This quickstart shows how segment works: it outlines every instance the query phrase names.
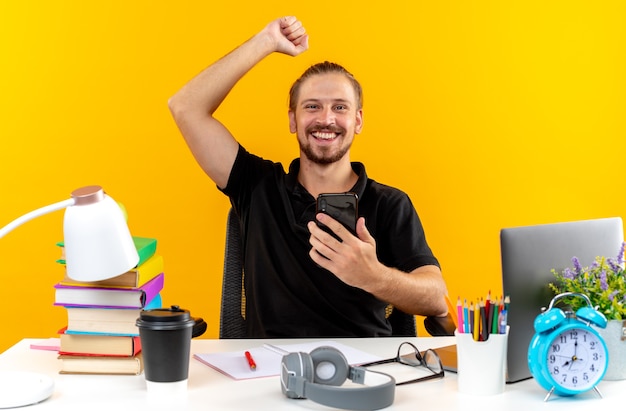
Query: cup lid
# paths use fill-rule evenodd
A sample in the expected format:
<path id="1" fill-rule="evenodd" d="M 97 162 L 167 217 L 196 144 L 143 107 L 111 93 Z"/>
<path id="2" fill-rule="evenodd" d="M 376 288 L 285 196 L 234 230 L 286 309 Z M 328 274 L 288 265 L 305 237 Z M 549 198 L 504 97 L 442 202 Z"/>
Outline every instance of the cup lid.
<path id="1" fill-rule="evenodd" d="M 159 308 L 147 310 L 142 310 L 140 313 L 140 318 L 137 319 L 136 324 L 138 327 L 158 330 L 169 329 L 178 329 L 182 328 L 193 327 L 196 321 L 191 316 L 189 311 L 181 308 L 177 305 L 173 305 L 169 308 Z"/>

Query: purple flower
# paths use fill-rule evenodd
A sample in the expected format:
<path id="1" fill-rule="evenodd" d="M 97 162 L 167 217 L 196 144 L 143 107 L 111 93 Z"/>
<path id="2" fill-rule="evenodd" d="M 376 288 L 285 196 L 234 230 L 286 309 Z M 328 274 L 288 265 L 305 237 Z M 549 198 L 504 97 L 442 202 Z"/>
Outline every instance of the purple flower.
<path id="1" fill-rule="evenodd" d="M 615 262 L 612 258 L 608 258 L 610 259 L 607 259 L 608 264 L 612 272 L 615 273 L 619 272 L 620 268 L 619 263 Z"/>
<path id="2" fill-rule="evenodd" d="M 575 278 L 576 277 L 576 273 L 572 271 L 569 267 L 568 267 L 564 269 L 563 276 L 565 279 L 569 279 L 571 280 Z"/>
<path id="3" fill-rule="evenodd" d="M 605 291 L 608 289 L 607 279 L 607 275 L 606 270 L 602 270 L 600 274 L 600 285 L 602 290 Z"/>
<path id="4" fill-rule="evenodd" d="M 573 256 L 572 260 L 576 274 L 581 274 L 583 269 L 577 257 Z"/>
<path id="5" fill-rule="evenodd" d="M 615 297 L 619 292 L 620 291 L 614 290 L 616 291 L 611 292 L 608 297 L 609 301 L 613 301 Z"/>
<path id="6" fill-rule="evenodd" d="M 624 254 L 626 243 L 626 242 L 623 242 L 621 246 L 620 250 L 618 253 L 617 259 L 617 263 L 618 265 L 622 265 L 624 262 Z"/>

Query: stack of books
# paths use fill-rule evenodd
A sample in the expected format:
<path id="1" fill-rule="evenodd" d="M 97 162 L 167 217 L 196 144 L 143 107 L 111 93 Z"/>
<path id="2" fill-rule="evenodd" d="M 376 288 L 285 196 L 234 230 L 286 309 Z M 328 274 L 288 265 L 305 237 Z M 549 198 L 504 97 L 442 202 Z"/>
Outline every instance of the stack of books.
<path id="1" fill-rule="evenodd" d="M 68 322 L 59 332 L 60 347 L 61 373 L 82 374 L 139 374 L 144 370 L 138 329 L 135 323 L 142 309 L 161 308 L 161 294 L 164 284 L 164 263 L 163 256 L 156 253 L 157 240 L 152 238 L 132 237 L 140 258 L 138 265 L 134 269 L 115 277 L 97 282 L 82 282 L 71 279 L 66 275 L 55 287 L 55 305 L 66 307 Z M 62 257 L 59 263 L 65 263 Z"/>

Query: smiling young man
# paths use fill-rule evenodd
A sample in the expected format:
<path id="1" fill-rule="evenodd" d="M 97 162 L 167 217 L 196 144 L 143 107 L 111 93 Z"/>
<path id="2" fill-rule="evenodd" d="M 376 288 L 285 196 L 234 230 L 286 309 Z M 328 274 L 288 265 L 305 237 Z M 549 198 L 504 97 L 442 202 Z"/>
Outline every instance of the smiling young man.
<path id="1" fill-rule="evenodd" d="M 437 316 L 446 314 L 446 287 L 437 261 L 427 244 L 420 220 L 408 196 L 401 191 L 368 178 L 363 164 L 350 161 L 350 147 L 363 125 L 362 90 L 356 79 L 340 65 L 326 61 L 312 66 L 295 82 L 290 91 L 289 116 L 290 131 L 296 134 L 300 149 L 300 157 L 292 162 L 286 174 L 282 165 L 248 153 L 213 115 L 221 103 L 238 81 L 261 60 L 275 52 L 295 57 L 308 49 L 308 37 L 302 24 L 294 17 L 283 17 L 270 23 L 256 35 L 200 73 L 169 100 L 169 107 L 179 128 L 198 163 L 206 173 L 229 198 L 241 222 L 244 245 L 244 260 L 247 332 L 249 337 L 298 337 L 383 336 L 392 334 L 384 309 L 389 303 L 408 313 Z M 319 193 L 337 193 L 353 191 L 359 195 L 359 217 L 355 236 L 329 216 L 315 213 L 315 199 Z M 340 239 L 336 239 L 317 226 L 316 219 L 331 229 Z"/>

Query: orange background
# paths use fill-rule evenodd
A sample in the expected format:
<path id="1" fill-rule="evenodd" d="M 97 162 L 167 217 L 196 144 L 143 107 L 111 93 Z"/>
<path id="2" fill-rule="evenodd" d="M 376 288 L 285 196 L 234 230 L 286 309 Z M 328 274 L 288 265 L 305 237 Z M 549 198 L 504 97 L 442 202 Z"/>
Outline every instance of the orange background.
<path id="1" fill-rule="evenodd" d="M 327 59 L 343 64 L 362 82 L 365 92 L 365 128 L 353 147 L 352 159 L 366 163 L 370 177 L 405 190 L 412 198 L 423 221 L 431 247 L 439 257 L 452 299 L 460 294 L 471 299 L 500 291 L 499 230 L 504 227 L 623 215 L 626 196 L 623 184 L 626 137 L 626 34 L 624 2 L 544 1 L 505 2 L 481 0 L 470 2 L 392 1 L 374 7 L 358 1 L 304 3 L 285 6 L 283 1 L 224 3 L 193 0 L 182 2 L 69 0 L 5 2 L 0 6 L 0 90 L 0 226 L 35 208 L 68 198 L 73 189 L 96 183 L 127 207 L 132 234 L 157 238 L 166 265 L 165 305 L 178 304 L 210 322 L 206 337 L 217 337 L 225 222 L 229 203 L 195 163 L 167 110 L 167 99 L 192 76 L 261 29 L 270 20 L 290 13 L 302 19 L 311 35 L 309 51 L 296 59 L 277 54 L 265 60 L 243 79 L 217 113 L 250 151 L 287 165 L 297 153 L 296 139 L 288 132 L 287 91 L 293 80 L 309 65 Z M 5 309 L 0 344 L 2 351 L 24 337 L 52 337 L 65 323 L 65 309 L 53 306 L 53 284 L 62 278 L 62 269 L 54 262 L 60 253 L 54 244 L 62 238 L 62 211 L 29 222 L 0 240 L 0 293 Z"/>

